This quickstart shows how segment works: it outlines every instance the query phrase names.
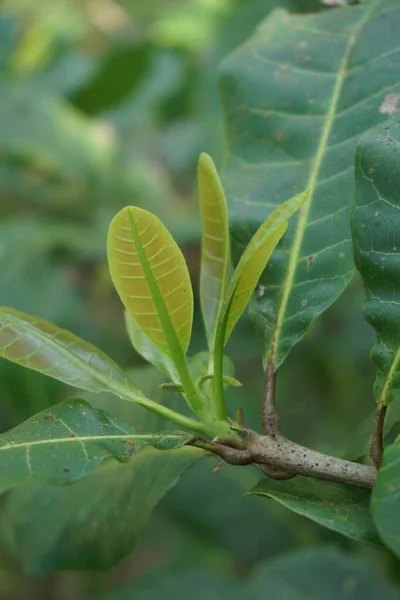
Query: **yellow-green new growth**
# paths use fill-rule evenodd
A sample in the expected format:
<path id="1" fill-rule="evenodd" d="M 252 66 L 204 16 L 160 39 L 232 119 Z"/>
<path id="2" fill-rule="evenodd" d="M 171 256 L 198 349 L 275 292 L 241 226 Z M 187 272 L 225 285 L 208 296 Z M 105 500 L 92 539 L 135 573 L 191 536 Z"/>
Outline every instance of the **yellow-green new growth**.
<path id="1" fill-rule="evenodd" d="M 223 349 L 226 344 L 235 325 L 244 311 L 262 273 L 271 255 L 287 228 L 289 219 L 302 205 L 308 198 L 309 192 L 307 191 L 293 197 L 276 208 L 268 217 L 255 233 L 241 257 L 232 277 L 219 317 L 218 322 L 214 354 L 215 390 L 215 399 L 217 410 L 217 416 L 221 419 L 226 417 L 226 409 L 223 394 L 222 375 L 222 361 Z"/>
<path id="2" fill-rule="evenodd" d="M 201 261 L 200 278 L 200 300 L 202 312 L 210 353 L 212 354 L 214 346 L 218 317 L 223 304 L 229 282 L 230 262 L 230 244 L 228 218 L 225 196 L 217 171 L 211 157 L 202 152 L 199 160 L 197 173 L 200 211 L 202 226 Z"/>

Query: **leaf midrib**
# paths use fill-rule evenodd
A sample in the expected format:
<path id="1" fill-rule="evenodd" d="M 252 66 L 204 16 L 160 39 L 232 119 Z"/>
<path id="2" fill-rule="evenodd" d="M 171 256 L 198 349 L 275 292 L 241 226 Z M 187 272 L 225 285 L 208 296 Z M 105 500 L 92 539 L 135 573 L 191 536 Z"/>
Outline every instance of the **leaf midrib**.
<path id="1" fill-rule="evenodd" d="M 331 103 L 327 113 L 319 145 L 316 153 L 313 167 L 306 188 L 310 190 L 310 196 L 308 200 L 300 210 L 295 232 L 294 241 L 290 254 L 287 275 L 283 283 L 282 290 L 282 297 L 279 310 L 277 316 L 273 339 L 269 353 L 270 359 L 274 360 L 275 351 L 278 345 L 280 332 L 281 332 L 291 291 L 308 218 L 318 180 L 319 171 L 328 145 L 329 137 L 337 115 L 337 108 L 347 71 L 347 67 L 359 35 L 373 13 L 382 0 L 373 0 L 360 20 L 356 29 L 349 37 L 349 41 L 338 71 L 334 85 Z"/>
<path id="2" fill-rule="evenodd" d="M 81 436 L 62 438 L 54 438 L 43 440 L 38 440 L 30 442 L 12 443 L 8 443 L 0 447 L 0 451 L 13 450 L 24 448 L 30 448 L 33 446 L 38 446 L 51 444 L 72 443 L 77 443 L 94 442 L 108 440 L 125 440 L 134 439 L 138 441 L 145 440 L 160 440 L 164 439 L 173 440 L 185 439 L 185 436 L 183 436 L 176 434 L 161 436 L 150 434 L 123 434 L 115 434 L 113 435 Z M 187 435 L 188 439 L 190 439 L 190 435 Z"/>

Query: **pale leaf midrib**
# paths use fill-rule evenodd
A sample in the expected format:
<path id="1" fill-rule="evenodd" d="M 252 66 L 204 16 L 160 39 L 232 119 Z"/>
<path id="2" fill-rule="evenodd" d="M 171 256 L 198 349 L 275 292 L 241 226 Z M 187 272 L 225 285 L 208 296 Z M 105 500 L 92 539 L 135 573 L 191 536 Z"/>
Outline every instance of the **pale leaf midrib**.
<path id="1" fill-rule="evenodd" d="M 5 444 L 0 447 L 0 452 L 10 450 L 18 450 L 22 448 L 30 448 L 33 446 L 68 443 L 87 443 L 111 440 L 130 440 L 145 441 L 149 440 L 160 441 L 164 439 L 173 440 L 185 439 L 186 436 L 184 436 L 177 434 L 165 435 L 165 436 L 154 434 L 116 434 L 112 435 L 81 436 L 62 438 L 54 438 L 43 440 L 39 440 L 28 442 L 18 442 Z"/>
<path id="2" fill-rule="evenodd" d="M 400 363 L 400 346 L 396 352 L 392 362 L 383 387 L 379 398 L 378 405 L 380 408 L 388 404 L 387 396 L 390 389 L 390 385 L 395 375 L 396 375 L 397 369 Z"/>
<path id="3" fill-rule="evenodd" d="M 367 22 L 382 0 L 374 0 L 366 10 L 356 29 L 349 37 L 349 41 L 337 74 L 333 90 L 331 103 L 327 114 L 320 141 L 315 157 L 315 161 L 306 186 L 310 191 L 310 198 L 300 210 L 289 260 L 287 274 L 283 283 L 280 307 L 277 315 L 273 338 L 269 355 L 273 359 L 279 343 L 279 337 L 282 330 L 286 311 L 290 295 L 307 223 L 317 183 L 319 172 L 328 144 L 329 137 L 336 118 L 337 108 L 347 71 L 347 67 L 359 35 Z"/>

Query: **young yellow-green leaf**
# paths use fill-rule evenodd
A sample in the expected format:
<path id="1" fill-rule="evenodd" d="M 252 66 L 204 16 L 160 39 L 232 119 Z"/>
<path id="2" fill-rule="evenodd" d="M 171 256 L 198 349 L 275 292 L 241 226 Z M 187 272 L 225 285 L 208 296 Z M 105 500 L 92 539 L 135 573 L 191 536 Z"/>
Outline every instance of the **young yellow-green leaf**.
<path id="1" fill-rule="evenodd" d="M 230 261 L 230 244 L 227 208 L 223 189 L 216 169 L 211 157 L 202 152 L 199 160 L 197 173 L 200 211 L 202 224 L 202 239 L 200 285 L 200 301 L 210 352 L 213 348 L 219 313 L 223 304 L 229 279 Z"/>
<path id="2" fill-rule="evenodd" d="M 116 393 L 126 390 L 137 394 L 138 398 L 143 396 L 128 379 L 122 369 L 110 358 L 96 347 L 86 342 L 75 335 L 44 320 L 7 307 L 0 307 L 0 356 L 25 367 L 32 369 L 59 380 L 69 385 L 93 392 L 103 392 L 110 391 Z"/>
<path id="3" fill-rule="evenodd" d="M 242 314 L 271 255 L 286 229 L 288 224 L 288 220 L 302 205 L 308 198 L 309 193 L 307 191 L 293 197 L 274 210 L 259 228 L 251 239 L 240 260 L 234 272 L 220 318 L 218 326 L 219 335 L 223 336 L 223 344 L 226 344 L 235 325 Z"/>
<path id="4" fill-rule="evenodd" d="M 173 362 L 170 357 L 157 347 L 143 331 L 139 327 L 128 311 L 126 309 L 125 314 L 125 321 L 128 334 L 131 342 L 136 351 L 149 362 L 155 366 L 175 382 L 180 380 Z"/>
<path id="5" fill-rule="evenodd" d="M 190 340 L 193 311 L 193 296 L 189 274 L 183 255 L 170 233 L 156 216 L 138 207 L 126 207 L 115 216 L 109 228 L 107 248 L 110 271 L 113 282 L 123 303 L 139 327 L 160 350 L 172 357 L 186 352 Z"/>

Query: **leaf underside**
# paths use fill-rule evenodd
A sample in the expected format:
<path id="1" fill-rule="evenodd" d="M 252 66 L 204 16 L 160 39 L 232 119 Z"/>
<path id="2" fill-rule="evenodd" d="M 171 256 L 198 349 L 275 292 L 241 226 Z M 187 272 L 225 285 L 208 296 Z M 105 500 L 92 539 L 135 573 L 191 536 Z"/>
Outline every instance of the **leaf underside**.
<path id="1" fill-rule="evenodd" d="M 74 482 L 86 476 L 105 459 L 112 457 L 121 462 L 127 462 L 143 445 L 150 445 L 160 450 L 174 449 L 186 444 L 191 438 L 190 434 L 175 432 L 166 432 L 150 434 L 138 431 L 126 424 L 113 419 L 102 410 L 94 409 L 85 401 L 78 399 L 72 399 L 59 404 L 51 409 L 35 415 L 17 427 L 3 434 L 0 439 L 0 486 L 10 487 L 16 485 L 28 483 L 32 484 L 55 485 Z"/>
<path id="2" fill-rule="evenodd" d="M 144 447 L 128 463 L 122 464 L 115 461 L 108 461 L 100 468 L 84 479 L 68 486 L 23 486 L 14 488 L 1 500 L 0 531 L 0 545 L 24 570 L 34 574 L 43 574 L 65 569 L 104 569 L 112 567 L 132 551 L 139 534 L 147 522 L 154 508 L 162 498 L 177 482 L 190 465 L 202 456 L 202 452 L 190 447 L 181 448 L 179 452 L 171 451 L 160 452 L 150 447 Z"/>
<path id="3" fill-rule="evenodd" d="M 131 342 L 136 351 L 150 363 L 157 367 L 161 371 L 175 382 L 180 380 L 173 362 L 170 357 L 157 347 L 143 331 L 142 331 L 126 309 L 125 314 L 125 320 L 127 332 Z"/>
<path id="4" fill-rule="evenodd" d="M 341 294 L 352 277 L 353 263 L 349 222 L 349 204 L 353 189 L 353 166 L 356 141 L 359 135 L 388 118 L 379 109 L 387 94 L 400 92 L 398 69 L 400 57 L 400 7 L 397 0 L 371 0 L 356 6 L 303 16 L 276 11 L 264 23 L 254 36 L 224 63 L 222 74 L 223 92 L 226 110 L 230 157 L 224 179 L 232 226 L 234 259 L 238 257 L 265 215 L 284 200 L 303 189 L 310 189 L 310 198 L 293 221 L 260 280 L 264 290 L 262 295 L 253 296 L 251 310 L 254 321 L 265 343 L 265 363 L 273 355 L 278 366 L 304 334 L 311 322 Z"/>
<path id="5" fill-rule="evenodd" d="M 175 330 L 177 341 L 181 344 L 182 350 L 186 352 L 190 340 L 193 310 L 193 296 L 189 274 L 183 255 L 170 233 L 156 216 L 142 209 L 135 207 L 126 207 L 116 215 L 110 226 L 107 247 L 111 277 L 123 303 L 140 328 L 161 351 L 169 355 L 173 354 L 175 341 L 166 324 L 167 320 Z M 167 315 L 163 320 L 162 314 Z"/>
<path id="6" fill-rule="evenodd" d="M 341 484 L 316 480 L 308 478 L 297 477 L 292 481 L 276 481 L 268 479 L 262 479 L 248 494 L 272 498 L 291 510 L 308 518 L 328 528 L 348 537 L 380 545 L 380 541 L 373 523 L 369 507 L 371 495 L 369 491 L 359 488 L 355 488 Z"/>
<path id="7" fill-rule="evenodd" d="M 123 371 L 116 363 L 100 350 L 77 336 L 44 320 L 11 308 L 0 307 L 0 356 L 25 367 L 32 369 L 59 380 L 69 385 L 94 392 L 114 391 L 115 386 L 121 390 L 134 391 L 141 395 L 127 378 Z"/>
<path id="8" fill-rule="evenodd" d="M 364 308 L 365 317 L 376 331 L 377 339 L 371 354 L 377 375 L 374 387 L 375 398 L 379 405 L 383 406 L 400 397 L 400 120 L 397 116 L 386 125 L 377 127 L 360 139 L 357 150 L 356 161 L 356 186 L 354 210 L 352 217 L 352 229 L 356 264 L 364 283 L 366 294 Z"/>
<path id="9" fill-rule="evenodd" d="M 254 290 L 261 274 L 265 266 L 287 228 L 290 217 L 295 213 L 308 197 L 308 192 L 304 192 L 288 200 L 274 210 L 256 232 L 243 253 L 233 274 L 224 310 L 221 316 L 221 324 L 225 319 L 224 311 L 226 311 L 226 324 L 224 341 L 225 345 L 233 329 L 238 320 L 243 313 Z"/>
<path id="10" fill-rule="evenodd" d="M 210 352 L 213 348 L 215 335 L 219 313 L 223 303 L 228 283 L 230 266 L 230 243 L 227 208 L 224 194 L 217 171 L 211 158 L 205 154 L 201 154 L 199 161 L 197 174 L 199 194 L 199 202 L 202 226 L 201 266 L 200 277 L 200 297 L 202 313 Z"/>

